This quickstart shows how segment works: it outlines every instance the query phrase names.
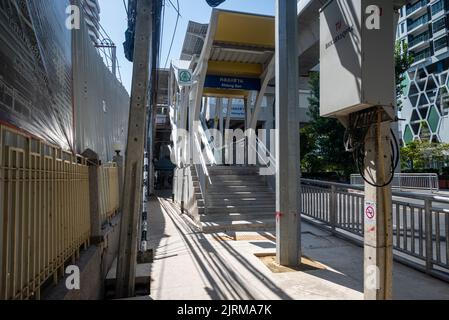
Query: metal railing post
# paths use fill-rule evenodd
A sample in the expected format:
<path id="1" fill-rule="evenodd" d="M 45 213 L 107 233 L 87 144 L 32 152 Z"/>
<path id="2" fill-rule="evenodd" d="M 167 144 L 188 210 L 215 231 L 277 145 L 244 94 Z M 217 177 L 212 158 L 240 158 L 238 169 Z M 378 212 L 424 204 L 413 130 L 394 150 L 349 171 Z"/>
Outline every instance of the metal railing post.
<path id="1" fill-rule="evenodd" d="M 336 232 L 337 218 L 338 211 L 337 202 L 337 190 L 336 186 L 332 185 L 331 188 L 330 198 L 329 205 L 329 218 L 332 231 L 334 233 Z"/>
<path id="2" fill-rule="evenodd" d="M 209 214 L 208 213 L 208 208 L 207 197 L 209 185 L 209 179 L 207 177 L 207 173 L 205 172 L 203 172 L 204 178 L 204 192 L 203 196 L 204 210 L 205 215 Z"/>
<path id="3" fill-rule="evenodd" d="M 428 200 L 425 200 L 425 228 L 426 236 L 425 234 L 426 244 L 426 272 L 429 274 L 433 267 L 432 259 L 433 261 L 433 242 L 432 209 L 432 204 L 430 199 L 426 199 Z"/>

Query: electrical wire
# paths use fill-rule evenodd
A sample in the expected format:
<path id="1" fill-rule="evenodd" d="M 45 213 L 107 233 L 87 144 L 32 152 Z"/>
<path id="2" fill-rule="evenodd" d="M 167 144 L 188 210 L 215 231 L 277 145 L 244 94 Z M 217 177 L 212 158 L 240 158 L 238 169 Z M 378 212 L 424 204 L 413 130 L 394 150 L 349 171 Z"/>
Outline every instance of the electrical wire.
<path id="1" fill-rule="evenodd" d="M 179 20 L 179 19 L 181 16 L 179 12 L 180 7 L 179 6 L 179 0 L 177 0 L 177 9 L 175 9 L 177 13 L 177 16 L 174 31 L 171 41 L 170 47 L 168 52 L 167 57 L 165 61 L 164 68 L 168 67 L 167 66 L 168 60 L 169 60 L 172 49 L 174 42 L 178 26 Z M 171 0 L 168 1 L 172 4 Z"/>
<path id="2" fill-rule="evenodd" d="M 179 16 L 181 16 L 180 11 L 179 0 L 177 0 L 177 7 L 175 7 L 175 6 L 172 1 L 173 0 L 168 0 L 171 5 L 175 10 Z"/>
<path id="3" fill-rule="evenodd" d="M 125 11 L 127 15 L 128 16 L 129 16 L 129 12 L 128 8 L 126 4 L 126 0 L 123 0 L 123 4 L 125 9 Z"/>
<path id="4" fill-rule="evenodd" d="M 365 182 L 374 187 L 382 188 L 391 184 L 394 178 L 395 170 L 399 164 L 400 158 L 399 153 L 400 153 L 398 141 L 393 131 L 390 128 L 390 146 L 391 150 L 389 178 L 381 184 L 374 183 L 377 179 L 371 176 L 367 177 L 364 169 L 366 160 L 366 149 L 365 142 L 369 131 L 372 127 L 372 124 L 378 122 L 377 116 L 379 112 L 377 108 L 375 108 L 350 115 L 349 125 L 345 133 L 345 147 L 348 152 L 352 152 L 357 169 Z"/>

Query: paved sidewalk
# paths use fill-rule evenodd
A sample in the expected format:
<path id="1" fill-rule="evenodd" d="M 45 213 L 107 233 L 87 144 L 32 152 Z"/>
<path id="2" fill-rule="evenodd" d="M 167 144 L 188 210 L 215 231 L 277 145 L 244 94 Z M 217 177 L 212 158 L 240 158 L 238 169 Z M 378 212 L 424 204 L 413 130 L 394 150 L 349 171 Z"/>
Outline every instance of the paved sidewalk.
<path id="1" fill-rule="evenodd" d="M 223 237 L 218 239 L 212 235 L 204 235 L 193 230 L 179 211 L 168 199 L 160 198 L 152 201 L 150 205 L 150 245 L 156 249 L 156 258 L 151 271 L 152 283 L 151 287 L 152 291 L 151 298 L 155 300 L 218 300 L 287 299 L 304 300 L 343 299 L 356 300 L 363 299 L 363 253 L 362 249 L 308 224 L 303 223 L 303 251 L 306 256 L 317 261 L 326 266 L 326 270 L 317 270 L 304 272 L 272 273 L 254 254 L 275 253 L 275 245 L 272 234 L 263 234 L 265 240 L 258 234 L 238 234 L 247 240 L 233 241 Z M 395 262 L 394 269 L 394 299 L 449 299 L 449 284 L 433 278 Z"/>

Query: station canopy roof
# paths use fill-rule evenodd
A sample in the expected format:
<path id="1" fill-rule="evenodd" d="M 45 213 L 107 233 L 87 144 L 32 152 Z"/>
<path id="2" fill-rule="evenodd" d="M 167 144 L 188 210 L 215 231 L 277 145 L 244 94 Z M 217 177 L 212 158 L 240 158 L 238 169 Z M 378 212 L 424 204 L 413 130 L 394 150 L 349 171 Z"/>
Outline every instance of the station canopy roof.
<path id="1" fill-rule="evenodd" d="M 208 24 L 201 24 L 193 21 L 189 21 L 185 38 L 180 59 L 180 60 L 184 60 L 191 61 L 195 56 L 199 56 L 201 53 L 207 33 L 208 28 Z"/>
<path id="2" fill-rule="evenodd" d="M 214 76 L 251 79 L 260 79 L 264 74 L 266 69 L 274 57 L 275 47 L 275 20 L 274 16 L 268 16 L 222 10 L 214 9 L 209 25 L 190 22 L 188 28 L 181 56 L 181 60 L 192 60 L 192 69 L 203 68 L 201 61 L 207 61 L 207 77 Z M 217 88 L 211 88 L 205 87 L 204 95 L 226 95 L 231 96 L 235 95 L 246 96 L 248 90 L 237 90 Z"/>

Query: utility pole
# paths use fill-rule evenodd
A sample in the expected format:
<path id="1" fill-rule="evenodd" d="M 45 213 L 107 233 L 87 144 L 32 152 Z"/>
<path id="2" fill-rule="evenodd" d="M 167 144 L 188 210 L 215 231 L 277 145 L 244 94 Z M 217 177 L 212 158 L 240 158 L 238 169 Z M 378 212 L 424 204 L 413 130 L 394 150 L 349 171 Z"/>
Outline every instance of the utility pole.
<path id="1" fill-rule="evenodd" d="M 365 141 L 366 145 L 365 174 L 366 177 L 374 177 L 374 179 L 379 186 L 377 187 L 365 182 L 364 237 L 364 292 L 365 300 L 391 300 L 393 289 L 393 237 L 392 214 L 392 192 L 391 185 L 383 186 L 389 178 L 388 175 L 391 174 L 391 150 L 390 146 L 391 132 L 391 122 L 382 122 L 383 109 L 379 108 L 377 124 L 373 124 L 368 133 Z"/>
<path id="2" fill-rule="evenodd" d="M 392 156 L 400 157 L 400 149 L 397 148 L 398 155 L 392 155 L 391 141 L 396 133 L 393 128 L 398 126 L 395 122 L 392 127 L 392 122 L 386 112 L 390 107 L 379 106 L 376 113 L 375 120 L 368 131 L 365 141 L 365 152 L 364 175 L 369 180 L 373 179 L 375 181 L 365 181 L 364 231 L 364 300 L 393 300 L 393 226 L 392 187 L 389 181 L 397 170 L 392 170 Z M 392 8 L 383 8 L 385 14 L 390 17 L 391 10 L 393 19 L 393 27 L 390 47 L 391 57 L 390 61 L 393 61 L 393 46 L 399 18 L 398 9 L 406 2 L 402 0 L 394 2 Z M 385 74 L 385 80 L 393 75 Z"/>
<path id="3" fill-rule="evenodd" d="M 135 296 L 135 278 L 137 255 L 137 238 L 142 196 L 143 164 L 148 100 L 148 94 L 150 70 L 152 23 L 152 6 L 153 0 L 138 0 L 137 5 L 134 52 L 134 59 L 132 88 L 128 135 L 125 162 L 125 170 L 123 198 L 123 208 L 120 232 L 120 238 L 117 268 L 116 297 L 122 298 Z"/>
<path id="4" fill-rule="evenodd" d="M 297 1 L 276 0 L 276 126 L 276 157 L 277 161 L 276 180 L 276 213 L 277 261 L 280 265 L 293 267 L 300 264 L 301 252 L 301 245 L 300 218 L 301 210 L 299 192 L 300 179 L 299 124 L 297 115 L 298 103 L 298 70 L 297 21 Z"/>

